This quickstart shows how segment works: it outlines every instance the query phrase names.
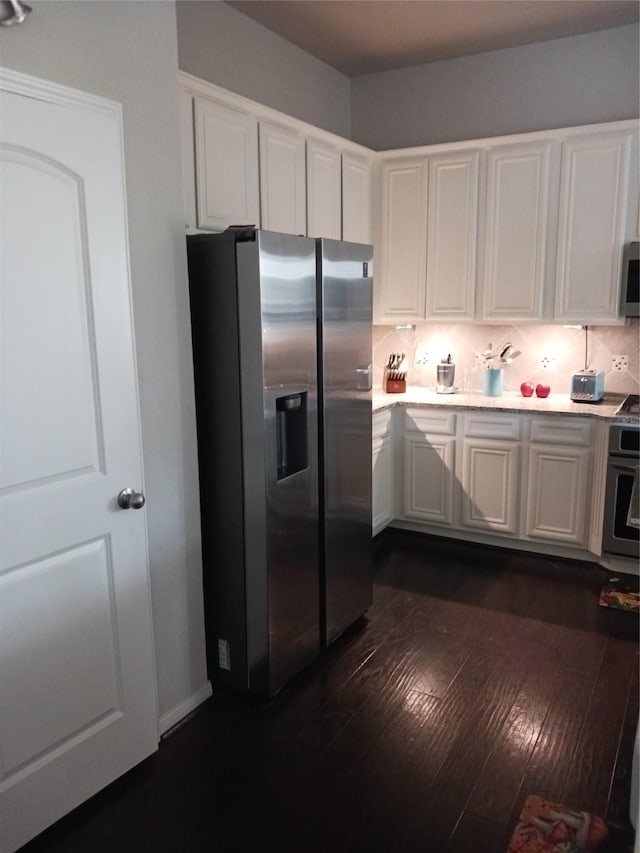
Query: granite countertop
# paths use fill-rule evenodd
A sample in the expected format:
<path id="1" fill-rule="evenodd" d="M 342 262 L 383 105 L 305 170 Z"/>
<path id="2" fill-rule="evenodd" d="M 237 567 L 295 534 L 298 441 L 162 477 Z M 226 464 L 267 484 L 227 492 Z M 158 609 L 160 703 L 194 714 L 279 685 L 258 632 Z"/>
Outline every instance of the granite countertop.
<path id="1" fill-rule="evenodd" d="M 400 405 L 410 406 L 470 410 L 480 410 L 519 413 L 571 415 L 587 416 L 622 422 L 638 423 L 638 416 L 616 415 L 616 410 L 625 398 L 625 394 L 606 393 L 604 399 L 597 403 L 580 403 L 572 402 L 568 394 L 551 394 L 545 399 L 535 397 L 525 398 L 518 392 L 506 392 L 500 397 L 489 397 L 480 392 L 460 392 L 453 394 L 437 394 L 435 390 L 420 386 L 408 386 L 406 393 L 390 394 L 378 388 L 372 391 L 372 409 L 374 413 Z"/>

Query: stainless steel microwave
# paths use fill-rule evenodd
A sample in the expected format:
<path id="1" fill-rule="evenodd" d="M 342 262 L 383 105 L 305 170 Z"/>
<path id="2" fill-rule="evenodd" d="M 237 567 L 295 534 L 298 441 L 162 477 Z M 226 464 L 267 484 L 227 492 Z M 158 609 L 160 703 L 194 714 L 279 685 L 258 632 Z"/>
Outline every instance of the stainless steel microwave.
<path id="1" fill-rule="evenodd" d="M 639 279 L 640 259 L 640 241 L 629 242 L 625 247 L 623 255 L 622 280 L 622 296 L 623 312 L 626 317 L 631 317 L 635 318 L 640 317 L 640 283 Z"/>

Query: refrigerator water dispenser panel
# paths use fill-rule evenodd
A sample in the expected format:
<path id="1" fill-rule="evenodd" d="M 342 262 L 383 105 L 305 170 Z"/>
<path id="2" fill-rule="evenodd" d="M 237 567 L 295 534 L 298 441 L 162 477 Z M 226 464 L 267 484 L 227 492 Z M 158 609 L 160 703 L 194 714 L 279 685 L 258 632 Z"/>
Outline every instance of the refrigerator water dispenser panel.
<path id="1" fill-rule="evenodd" d="M 276 398 L 277 461 L 277 481 L 281 480 L 307 468 L 308 462 L 307 392 L 289 395 Z"/>

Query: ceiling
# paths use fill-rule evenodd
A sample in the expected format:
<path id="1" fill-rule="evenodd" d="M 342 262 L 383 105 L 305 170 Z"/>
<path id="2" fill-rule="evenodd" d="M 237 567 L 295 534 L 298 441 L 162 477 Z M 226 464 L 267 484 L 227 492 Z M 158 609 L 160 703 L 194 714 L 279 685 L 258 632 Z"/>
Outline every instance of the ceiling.
<path id="1" fill-rule="evenodd" d="M 636 0 L 227 0 L 227 4 L 348 76 L 378 72 L 606 29 L 638 22 L 640 5 Z"/>

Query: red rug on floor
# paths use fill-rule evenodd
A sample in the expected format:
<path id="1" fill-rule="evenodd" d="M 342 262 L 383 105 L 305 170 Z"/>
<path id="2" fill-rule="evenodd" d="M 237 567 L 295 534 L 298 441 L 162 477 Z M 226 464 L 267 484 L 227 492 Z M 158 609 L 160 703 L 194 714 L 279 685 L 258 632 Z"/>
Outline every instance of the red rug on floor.
<path id="1" fill-rule="evenodd" d="M 526 800 L 506 853 L 575 853 L 598 850 L 610 836 L 610 830 L 602 818 L 555 803 L 550 802 L 536 795 L 529 795 Z"/>
<path id="2" fill-rule="evenodd" d="M 611 575 L 607 579 L 602 589 L 599 599 L 599 603 L 601 606 L 625 610 L 637 613 L 640 612 L 640 593 L 638 579 L 630 576 L 615 576 Z"/>

